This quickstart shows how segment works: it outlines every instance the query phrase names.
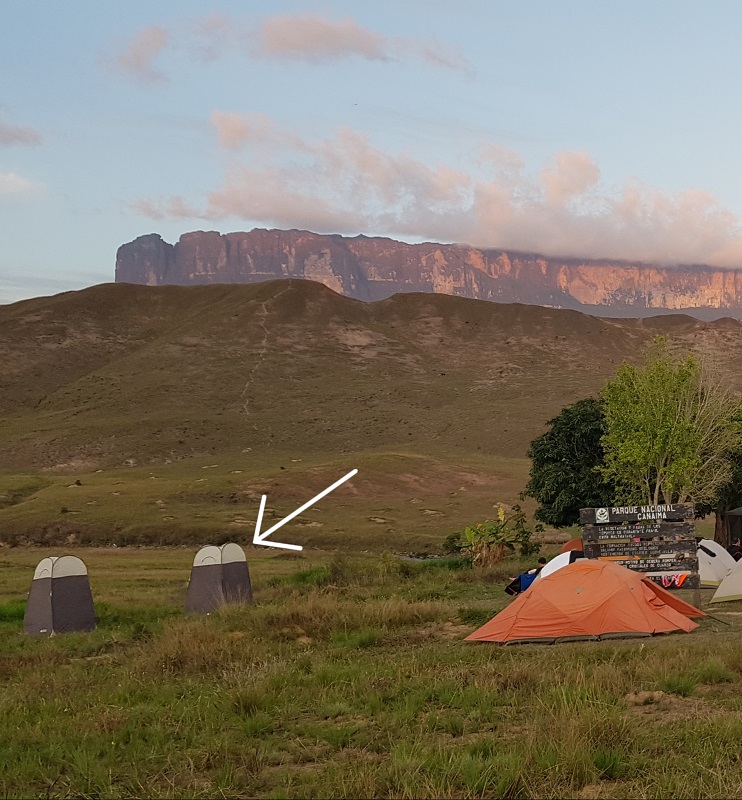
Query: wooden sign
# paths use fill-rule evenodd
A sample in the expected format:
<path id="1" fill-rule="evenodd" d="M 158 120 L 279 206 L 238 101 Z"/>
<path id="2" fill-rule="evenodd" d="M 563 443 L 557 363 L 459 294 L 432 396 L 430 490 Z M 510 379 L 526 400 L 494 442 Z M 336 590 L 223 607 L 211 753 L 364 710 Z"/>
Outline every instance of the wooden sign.
<path id="1" fill-rule="evenodd" d="M 628 544 L 624 542 L 605 542 L 588 544 L 584 545 L 585 556 L 589 558 L 604 558 L 613 557 L 639 559 L 649 558 L 680 559 L 692 559 L 697 558 L 697 552 L 695 539 L 681 539 L 676 541 L 661 541 L 645 540 Z"/>
<path id="2" fill-rule="evenodd" d="M 676 560 L 672 556 L 670 559 L 658 558 L 643 558 L 623 555 L 621 556 L 601 556 L 599 560 L 610 561 L 633 570 L 648 573 L 657 572 L 673 574 L 694 571 L 695 567 L 695 560 L 691 558 Z"/>
<path id="3" fill-rule="evenodd" d="M 622 522 L 651 521 L 681 521 L 694 518 L 694 504 L 675 504 L 668 505 L 626 506 L 616 507 L 588 508 L 580 510 L 580 524 L 606 524 Z"/>
<path id="4" fill-rule="evenodd" d="M 613 507 L 581 509 L 579 518 L 583 524 L 583 548 L 586 557 L 609 561 L 644 574 L 665 588 L 686 588 L 695 589 L 700 587 L 699 569 L 694 524 L 683 521 L 694 517 L 694 507 L 691 503 L 671 505 Z"/>
<path id="5" fill-rule="evenodd" d="M 673 541 L 680 539 L 690 539 L 693 535 L 694 527 L 692 523 L 673 523 L 662 522 L 658 523 L 643 523 L 616 525 L 587 525 L 583 526 L 582 538 L 584 543 L 615 541 L 633 541 L 637 539 L 667 539 Z"/>

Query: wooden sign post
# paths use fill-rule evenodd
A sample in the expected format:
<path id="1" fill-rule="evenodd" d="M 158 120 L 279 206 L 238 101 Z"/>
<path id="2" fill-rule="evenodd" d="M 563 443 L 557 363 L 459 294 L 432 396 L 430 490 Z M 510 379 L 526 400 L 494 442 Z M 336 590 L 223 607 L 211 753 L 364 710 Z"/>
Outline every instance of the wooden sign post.
<path id="1" fill-rule="evenodd" d="M 670 505 L 609 507 L 580 509 L 580 522 L 583 526 L 583 544 L 586 557 L 612 561 L 625 567 L 645 573 L 651 579 L 665 588 L 700 589 L 699 569 L 694 524 L 685 520 L 694 518 L 694 507 L 691 503 Z"/>

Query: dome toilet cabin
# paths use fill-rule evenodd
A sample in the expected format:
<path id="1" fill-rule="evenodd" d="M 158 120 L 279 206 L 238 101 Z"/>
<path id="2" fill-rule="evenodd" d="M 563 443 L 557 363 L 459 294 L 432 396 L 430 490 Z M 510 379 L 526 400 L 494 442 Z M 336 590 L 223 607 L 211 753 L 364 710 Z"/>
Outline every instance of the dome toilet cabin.
<path id="1" fill-rule="evenodd" d="M 244 604 L 252 602 L 252 592 L 248 566 L 244 552 L 239 545 L 231 543 L 220 546 L 204 546 L 195 556 L 189 580 L 185 608 L 186 613 L 208 614 L 227 604 Z"/>
<path id="2" fill-rule="evenodd" d="M 73 556 L 45 557 L 36 568 L 28 596 L 24 618 L 24 634 L 48 636 L 76 631 L 93 631 L 96 627 L 96 619 L 92 595 L 86 566 L 80 558 Z"/>

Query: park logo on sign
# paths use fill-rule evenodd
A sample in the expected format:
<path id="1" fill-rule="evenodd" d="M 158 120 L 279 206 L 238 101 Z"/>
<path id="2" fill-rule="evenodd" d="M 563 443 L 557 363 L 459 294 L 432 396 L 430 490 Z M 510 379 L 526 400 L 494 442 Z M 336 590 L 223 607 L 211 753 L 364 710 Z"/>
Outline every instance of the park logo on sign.
<path id="1" fill-rule="evenodd" d="M 595 519 L 596 523 L 605 523 L 609 522 L 609 508 L 597 508 L 595 511 Z"/>

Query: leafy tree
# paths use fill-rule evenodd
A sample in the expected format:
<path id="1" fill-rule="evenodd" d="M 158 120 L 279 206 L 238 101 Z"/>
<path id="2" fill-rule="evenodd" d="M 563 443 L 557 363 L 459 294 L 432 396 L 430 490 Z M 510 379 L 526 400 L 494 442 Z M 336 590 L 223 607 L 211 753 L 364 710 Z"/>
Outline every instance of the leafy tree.
<path id="1" fill-rule="evenodd" d="M 473 566 L 492 566 L 500 562 L 508 554 L 514 552 L 517 546 L 521 555 L 530 555 L 538 552 L 541 546 L 531 541 L 532 532 L 527 525 L 526 515 L 518 505 L 513 506 L 512 512 L 508 515 L 502 505 L 498 505 L 497 521 L 489 520 L 466 528 L 464 532 L 464 545 L 460 550 L 471 557 Z M 537 526 L 536 530 L 541 530 L 543 526 Z"/>
<path id="2" fill-rule="evenodd" d="M 657 337 L 649 349 L 642 367 L 623 363 L 613 379 L 607 382 L 602 394 L 605 419 L 605 432 L 601 440 L 605 454 L 604 477 L 617 487 L 617 502 L 654 504 L 687 502 L 712 503 L 729 483 L 732 475 L 731 454 L 742 446 L 742 433 L 738 422 L 740 403 L 716 373 L 690 353 L 679 357 L 670 351 L 665 338 Z"/>
<path id="3" fill-rule="evenodd" d="M 713 513 L 715 517 L 715 528 L 714 539 L 725 548 L 731 544 L 731 522 L 729 512 L 733 509 L 742 506 L 742 451 L 737 451 L 731 454 L 731 473 L 730 480 L 719 491 L 713 501 L 704 503 L 697 503 L 695 507 L 697 517 L 704 517 Z"/>
<path id="4" fill-rule="evenodd" d="M 528 454 L 532 461 L 529 481 L 522 495 L 532 497 L 540 504 L 535 514 L 536 519 L 555 527 L 565 527 L 578 523 L 580 508 L 610 505 L 613 501 L 614 488 L 599 470 L 604 464 L 604 454 L 601 439 L 605 432 L 602 400 L 587 398 L 565 408 L 548 423 L 550 429 L 532 442 Z"/>

